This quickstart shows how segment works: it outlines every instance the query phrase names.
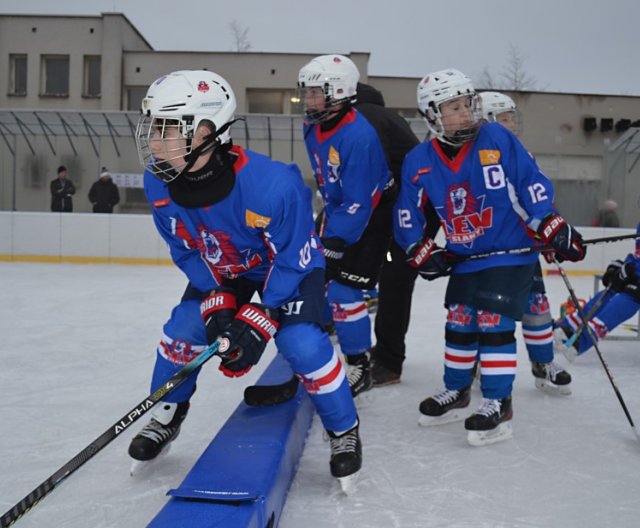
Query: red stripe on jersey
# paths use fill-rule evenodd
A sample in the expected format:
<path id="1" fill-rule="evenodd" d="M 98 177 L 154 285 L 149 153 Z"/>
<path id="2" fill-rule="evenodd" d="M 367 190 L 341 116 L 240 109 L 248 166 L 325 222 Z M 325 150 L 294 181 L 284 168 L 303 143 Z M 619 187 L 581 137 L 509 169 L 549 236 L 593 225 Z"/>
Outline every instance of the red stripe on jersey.
<path id="1" fill-rule="evenodd" d="M 445 359 L 451 361 L 458 363 L 471 363 L 475 362 L 476 357 L 471 357 L 459 356 L 451 354 L 447 352 L 445 352 Z"/>
<path id="2" fill-rule="evenodd" d="M 517 364 L 515 359 L 513 360 L 507 360 L 485 361 L 481 361 L 481 368 L 515 368 Z"/>
<path id="3" fill-rule="evenodd" d="M 170 199 L 168 198 L 164 198 L 166 199 L 157 200 L 153 202 L 153 206 L 156 208 L 163 207 L 169 204 L 170 203 Z"/>
<path id="4" fill-rule="evenodd" d="M 553 336 L 552 332 L 550 332 L 540 335 L 535 335 L 531 334 L 523 333 L 523 337 L 528 340 L 533 340 L 531 341 L 540 340 L 544 340 L 548 339 Z"/>
<path id="5" fill-rule="evenodd" d="M 342 369 L 342 364 L 338 359 L 333 369 L 329 373 L 322 377 L 314 380 L 317 385 L 322 386 L 327 385 L 333 382 L 337 378 L 340 373 Z"/>
<path id="6" fill-rule="evenodd" d="M 454 173 L 458 173 L 468 154 L 472 146 L 473 142 L 468 142 L 463 145 L 452 160 L 445 154 L 437 140 L 435 137 L 432 141 L 433 147 L 437 154 L 445 165 Z"/>

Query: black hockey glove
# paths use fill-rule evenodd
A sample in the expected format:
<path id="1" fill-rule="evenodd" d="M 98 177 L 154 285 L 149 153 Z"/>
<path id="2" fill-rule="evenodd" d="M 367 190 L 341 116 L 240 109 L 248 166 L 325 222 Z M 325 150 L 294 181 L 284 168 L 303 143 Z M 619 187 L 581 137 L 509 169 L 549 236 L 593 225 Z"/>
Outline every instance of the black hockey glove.
<path id="1" fill-rule="evenodd" d="M 427 280 L 433 280 L 440 277 L 450 275 L 452 271 L 452 264 L 448 261 L 446 251 L 438 246 L 433 239 L 427 237 L 420 242 L 411 247 L 408 252 L 407 263 L 414 268 L 416 268 L 421 277 Z"/>
<path id="2" fill-rule="evenodd" d="M 335 237 L 330 238 L 322 238 L 321 241 L 324 247 L 324 254 L 326 262 L 326 281 L 339 277 L 341 269 L 341 262 L 344 256 L 346 244 L 342 239 Z"/>
<path id="3" fill-rule="evenodd" d="M 538 228 L 537 233 L 544 244 L 548 244 L 552 246 L 556 254 L 556 260 L 559 262 L 566 260 L 577 262 L 583 259 L 586 255 L 586 248 L 582 242 L 582 236 L 558 214 L 548 213 L 542 220 Z"/>
<path id="4" fill-rule="evenodd" d="M 210 295 L 201 302 L 200 307 L 201 315 L 205 324 L 207 340 L 209 344 L 213 343 L 232 322 L 237 312 L 237 302 L 235 294 L 231 288 L 220 287 L 210 293 Z"/>
<path id="5" fill-rule="evenodd" d="M 635 271 L 635 266 L 633 262 L 629 262 L 625 263 L 620 260 L 614 260 L 608 266 L 602 279 L 602 282 L 605 287 L 611 285 L 611 289 L 617 292 L 623 292 L 628 285 L 635 285 L 638 281 Z"/>
<path id="6" fill-rule="evenodd" d="M 247 373 L 259 360 L 268 342 L 276 333 L 278 326 L 279 311 L 260 303 L 251 302 L 242 306 L 231 323 L 222 334 L 222 338 L 218 353 L 222 359 L 219 369 L 223 374 L 229 377 L 239 377 Z"/>

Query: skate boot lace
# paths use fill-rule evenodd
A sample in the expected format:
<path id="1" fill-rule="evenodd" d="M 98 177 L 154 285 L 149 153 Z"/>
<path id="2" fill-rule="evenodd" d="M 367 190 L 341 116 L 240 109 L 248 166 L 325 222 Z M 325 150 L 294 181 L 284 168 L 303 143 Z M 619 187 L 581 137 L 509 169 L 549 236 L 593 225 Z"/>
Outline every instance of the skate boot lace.
<path id="1" fill-rule="evenodd" d="M 483 399 L 481 406 L 477 410 L 474 414 L 482 415 L 487 417 L 495 413 L 499 413 L 501 405 L 500 400 L 488 399 Z"/>
<path id="2" fill-rule="evenodd" d="M 334 456 L 342 453 L 346 453 L 355 452 L 358 440 L 357 434 L 354 432 L 350 432 L 336 438 L 330 438 L 331 451 Z"/>
<path id="3" fill-rule="evenodd" d="M 347 369 L 347 377 L 349 385 L 352 386 L 359 381 L 364 375 L 364 366 L 360 364 L 355 365 L 346 365 Z"/>
<path id="4" fill-rule="evenodd" d="M 544 364 L 544 369 L 546 374 L 546 378 L 551 381 L 555 381 L 557 375 L 563 371 L 563 369 L 553 362 Z"/>
<path id="5" fill-rule="evenodd" d="M 438 404 L 442 405 L 446 405 L 453 402 L 458 398 L 460 391 L 456 390 L 450 390 L 446 389 L 440 393 L 439 393 L 432 397 Z"/>
<path id="6" fill-rule="evenodd" d="M 150 422 L 140 431 L 138 435 L 145 437 L 159 444 L 164 442 L 172 436 L 175 432 L 176 428 L 163 425 L 163 424 L 152 418 Z"/>

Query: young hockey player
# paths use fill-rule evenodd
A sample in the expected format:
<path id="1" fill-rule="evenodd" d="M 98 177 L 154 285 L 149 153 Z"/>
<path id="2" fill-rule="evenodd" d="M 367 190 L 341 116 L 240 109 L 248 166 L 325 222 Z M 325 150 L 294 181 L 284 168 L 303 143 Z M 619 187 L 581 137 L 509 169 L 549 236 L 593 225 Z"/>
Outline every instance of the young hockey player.
<path id="1" fill-rule="evenodd" d="M 372 387 L 369 352 L 371 348 L 371 326 L 363 291 L 375 286 L 392 234 L 392 209 L 396 193 L 380 140 L 374 128 L 354 107 L 360 71 L 349 58 L 341 55 L 323 55 L 313 59 L 299 70 L 298 86 L 305 113 L 304 136 L 309 157 L 316 181 L 324 202 L 324 214 L 321 224 L 320 234 L 327 263 L 327 295 L 339 343 L 347 363 L 349 381 L 354 396 Z"/>
<path id="2" fill-rule="evenodd" d="M 507 250 L 538 245 L 533 236 L 536 232 L 543 244 L 552 244 L 558 258 L 577 261 L 585 257 L 581 236 L 553 208 L 553 189 L 551 183 L 539 170 L 534 160 L 510 131 L 495 122 L 481 125 L 477 97 L 469 78 L 457 70 L 449 69 L 426 75 L 417 87 L 418 106 L 435 138 L 416 147 L 409 153 L 403 165 L 401 188 L 394 217 L 395 238 L 421 276 L 430 279 L 451 274 L 445 297 L 447 320 L 445 328 L 445 389 L 420 403 L 421 421 L 426 424 L 445 423 L 463 418 L 462 409 L 470 404 L 471 372 L 477 353 L 480 359 L 483 402 L 465 421 L 470 445 L 485 445 L 510 438 L 512 411 L 511 395 L 516 366 L 515 321 L 521 319 L 529 295 L 537 255 L 511 253 Z M 446 251 L 425 235 L 425 221 L 421 206 L 426 199 L 431 200 L 441 220 L 446 236 Z M 500 250 L 508 252 L 479 259 L 466 259 L 476 254 Z"/>
<path id="3" fill-rule="evenodd" d="M 554 362 L 552 320 L 549 303 L 546 293 L 541 266 L 538 258 L 535 267 L 532 285 L 522 319 L 522 332 L 530 361 L 536 387 L 546 392 L 554 394 L 567 395 L 571 394 L 571 375 Z M 501 124 L 517 135 L 520 134 L 522 121 L 514 100 L 507 95 L 499 92 L 482 92 L 478 94 L 484 120 L 488 122 L 496 122 Z"/>
<path id="4" fill-rule="evenodd" d="M 620 324 L 635 315 L 640 309 L 640 239 L 636 239 L 636 245 L 635 254 L 630 254 L 623 260 L 615 260 L 610 263 L 602 277 L 602 281 L 606 289 L 598 293 L 584 306 L 583 311 L 585 315 L 590 314 L 592 307 L 596 305 L 595 313 L 589 319 L 590 332 L 585 329 L 577 311 L 569 314 L 556 323 L 554 331 L 554 344 L 557 352 L 562 352 L 571 361 L 591 349 L 594 344 L 592 334 L 599 341 Z M 572 343 L 567 346 L 566 341 L 570 339 Z M 579 332 L 579 336 L 574 336 L 575 332 Z M 640 232 L 640 223 L 637 230 Z"/>
<path id="5" fill-rule="evenodd" d="M 153 392 L 201 350 L 223 334 L 232 344 L 223 356 L 219 369 L 228 377 L 242 376 L 257 363 L 272 336 L 279 352 L 287 360 L 311 397 L 331 441 L 330 471 L 345 487 L 362 466 L 358 419 L 345 372 L 321 326 L 324 289 L 324 259 L 314 230 L 310 191 L 304 184 L 299 170 L 232 144 L 230 130 L 237 104 L 233 91 L 225 79 L 210 71 L 177 71 L 159 78 L 150 87 L 142 104 L 142 114 L 135 137 L 145 172 L 145 190 L 157 229 L 169 246 L 172 258 L 191 283 L 166 325 L 158 350 L 151 385 Z M 152 419 L 131 442 L 128 453 L 136 460 L 152 460 L 177 436 L 189 407 L 189 400 L 194 391 L 198 371 L 152 411 Z M 250 302 L 255 291 L 260 295 L 261 302 Z"/>

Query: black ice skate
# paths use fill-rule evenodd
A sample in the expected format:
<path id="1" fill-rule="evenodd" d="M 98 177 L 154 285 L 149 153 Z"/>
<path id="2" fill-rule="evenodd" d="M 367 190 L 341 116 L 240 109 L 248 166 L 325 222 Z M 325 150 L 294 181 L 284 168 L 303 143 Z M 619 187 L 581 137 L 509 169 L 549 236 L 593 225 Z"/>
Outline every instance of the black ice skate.
<path id="1" fill-rule="evenodd" d="M 156 459 L 161 453 L 166 454 L 169 448 L 169 444 L 177 437 L 180 431 L 180 427 L 186 416 L 189 408 L 189 402 L 177 403 L 160 402 L 151 412 L 151 420 L 132 440 L 129 447 L 129 454 L 134 460 L 131 469 L 131 475 L 144 463 Z"/>
<path id="2" fill-rule="evenodd" d="M 535 386 L 545 392 L 552 394 L 567 395 L 571 394 L 571 389 L 570 385 L 572 380 L 571 375 L 554 362 L 553 361 L 546 363 L 532 362 L 532 373 L 535 379 Z"/>
<path id="3" fill-rule="evenodd" d="M 400 373 L 395 372 L 385 367 L 378 362 L 373 360 L 371 369 L 372 383 L 374 387 L 379 387 L 399 383 L 401 377 Z"/>
<path id="4" fill-rule="evenodd" d="M 362 447 L 359 435 L 359 423 L 355 427 L 338 436 L 334 432 L 326 431 L 329 437 L 331 450 L 330 467 L 331 473 L 333 477 L 337 478 L 344 493 L 348 494 L 354 491 L 358 473 L 362 465 Z"/>
<path id="5" fill-rule="evenodd" d="M 348 382 L 351 389 L 352 396 L 355 397 L 361 393 L 372 388 L 371 365 L 369 355 L 367 352 L 362 354 L 352 355 L 345 355 L 346 363 L 346 369 Z"/>
<path id="6" fill-rule="evenodd" d="M 484 446 L 509 439 L 513 436 L 511 421 L 513 414 L 510 396 L 501 400 L 489 399 L 483 399 L 482 403 L 475 413 L 468 417 L 465 421 L 465 428 L 468 432 L 467 440 L 470 445 L 475 446 Z"/>
<path id="7" fill-rule="evenodd" d="M 439 393 L 422 401 L 419 407 L 420 412 L 419 425 L 425 426 L 440 425 L 457 421 L 462 420 L 465 415 L 464 409 L 470 404 L 470 387 L 458 390 L 450 390 L 446 389 Z"/>

